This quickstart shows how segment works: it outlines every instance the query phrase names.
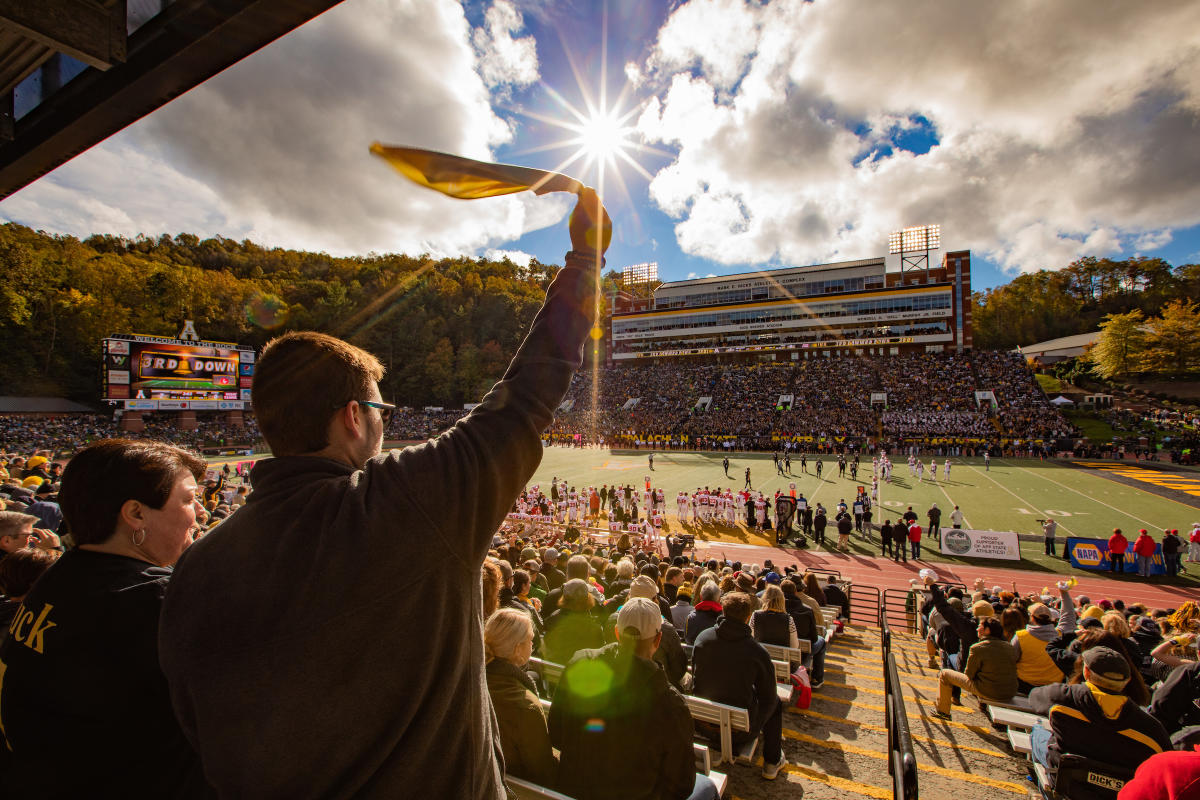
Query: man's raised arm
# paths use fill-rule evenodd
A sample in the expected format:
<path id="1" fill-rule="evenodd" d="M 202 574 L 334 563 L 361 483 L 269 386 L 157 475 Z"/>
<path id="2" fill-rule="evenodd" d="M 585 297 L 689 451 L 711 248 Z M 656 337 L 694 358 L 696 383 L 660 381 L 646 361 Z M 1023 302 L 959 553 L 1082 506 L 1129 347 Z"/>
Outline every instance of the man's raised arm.
<path id="1" fill-rule="evenodd" d="M 582 365 L 582 348 L 594 327 L 603 254 L 611 238 L 611 221 L 594 190 L 584 189 L 570 219 L 572 249 L 549 288 L 544 303 L 502 379 L 487 394 L 479 406 L 447 432 L 424 446 L 403 451 L 398 457 L 415 502 L 423 507 L 431 523 L 440 528 L 449 545 L 472 561 L 482 561 L 493 531 L 499 526 L 512 503 L 539 464 L 542 453 L 540 435 L 550 422 L 570 383 L 571 375 Z"/>

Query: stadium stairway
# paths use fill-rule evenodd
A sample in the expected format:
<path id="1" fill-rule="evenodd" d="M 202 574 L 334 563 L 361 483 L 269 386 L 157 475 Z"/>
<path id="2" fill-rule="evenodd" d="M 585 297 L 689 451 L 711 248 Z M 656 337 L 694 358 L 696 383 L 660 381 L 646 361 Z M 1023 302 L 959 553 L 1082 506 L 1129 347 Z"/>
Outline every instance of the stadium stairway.
<path id="1" fill-rule="evenodd" d="M 760 778 L 761 747 L 754 766 L 729 766 L 730 787 L 726 797 L 768 800 L 801 796 L 809 800 L 856 800 L 863 797 L 890 800 L 894 795 L 888 769 L 888 744 L 884 715 L 885 701 L 880 634 L 877 628 L 848 625 L 844 634 L 836 638 L 827 651 L 825 680 L 808 709 L 787 708 L 784 717 L 784 751 L 789 764 L 773 784 Z M 1026 761 L 1010 749 L 1004 732 L 994 730 L 972 697 L 952 709 L 953 722 L 932 717 L 937 694 L 937 671 L 930 668 L 922 639 L 913 635 L 893 632 L 893 647 L 903 688 L 918 770 L 921 799 L 967 797 L 980 800 L 1037 796 L 1027 778 Z"/>

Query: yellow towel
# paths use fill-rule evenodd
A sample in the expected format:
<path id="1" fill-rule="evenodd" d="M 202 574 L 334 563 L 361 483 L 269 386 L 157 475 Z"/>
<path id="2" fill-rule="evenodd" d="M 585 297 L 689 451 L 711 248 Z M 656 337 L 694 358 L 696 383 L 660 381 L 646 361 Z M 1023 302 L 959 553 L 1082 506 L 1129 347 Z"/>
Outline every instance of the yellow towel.
<path id="1" fill-rule="evenodd" d="M 371 153 L 382 158 L 404 176 L 421 185 L 459 199 L 474 199 L 499 196 L 529 190 L 539 195 L 554 191 L 563 191 L 579 194 L 584 184 L 563 174 L 533 168 L 480 161 L 424 149 L 386 146 L 375 141 L 370 148 Z"/>

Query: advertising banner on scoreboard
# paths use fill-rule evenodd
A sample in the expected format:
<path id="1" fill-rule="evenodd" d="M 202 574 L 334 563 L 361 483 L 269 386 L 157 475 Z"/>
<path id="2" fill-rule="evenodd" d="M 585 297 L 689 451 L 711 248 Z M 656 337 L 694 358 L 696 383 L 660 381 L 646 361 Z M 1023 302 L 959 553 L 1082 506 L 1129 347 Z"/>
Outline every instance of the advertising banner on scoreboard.
<path id="1" fill-rule="evenodd" d="M 189 401 L 247 400 L 254 372 L 255 351 L 228 344 L 212 342 L 175 340 L 162 337 L 133 336 L 126 338 L 108 338 L 102 342 L 104 395 L 106 399 Z"/>
<path id="2" fill-rule="evenodd" d="M 124 400 L 124 408 L 127 410 L 158 410 L 158 400 L 152 400 L 138 399 L 136 400 Z"/>
<path id="3" fill-rule="evenodd" d="M 1009 560 L 1021 560 L 1018 534 L 1014 532 L 942 528 L 940 553 L 957 556 Z"/>
<path id="4" fill-rule="evenodd" d="M 1111 571 L 1111 562 L 1107 539 L 1068 537 L 1065 552 L 1072 565 L 1084 569 L 1103 571 Z M 1150 570 L 1152 575 L 1165 575 L 1165 570 L 1161 549 L 1161 544 L 1157 543 Z M 1132 551 L 1132 542 L 1129 549 L 1126 553 L 1123 570 L 1124 573 L 1135 573 L 1137 569 L 1137 557 Z"/>

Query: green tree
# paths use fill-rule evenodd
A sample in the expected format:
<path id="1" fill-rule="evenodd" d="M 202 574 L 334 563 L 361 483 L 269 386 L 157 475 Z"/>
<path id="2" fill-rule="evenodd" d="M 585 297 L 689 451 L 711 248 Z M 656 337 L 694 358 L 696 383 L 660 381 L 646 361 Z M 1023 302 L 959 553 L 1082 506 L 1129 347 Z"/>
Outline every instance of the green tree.
<path id="1" fill-rule="evenodd" d="M 454 359 L 454 350 L 448 337 L 441 337 L 427 355 L 425 362 L 425 371 L 431 396 L 440 405 L 449 404 L 453 401 L 455 386 Z"/>
<path id="2" fill-rule="evenodd" d="M 1164 375 L 1183 375 L 1200 369 L 1200 314 L 1192 301 L 1177 300 L 1165 305 L 1161 318 L 1151 319 L 1146 327 L 1145 348 L 1141 361 L 1143 370 Z"/>
<path id="3" fill-rule="evenodd" d="M 1087 359 L 1092 365 L 1093 371 L 1105 378 L 1114 378 L 1130 374 L 1139 368 L 1145 344 L 1145 316 L 1139 309 L 1122 314 L 1108 314 L 1102 324 L 1098 340 L 1087 353 Z"/>

